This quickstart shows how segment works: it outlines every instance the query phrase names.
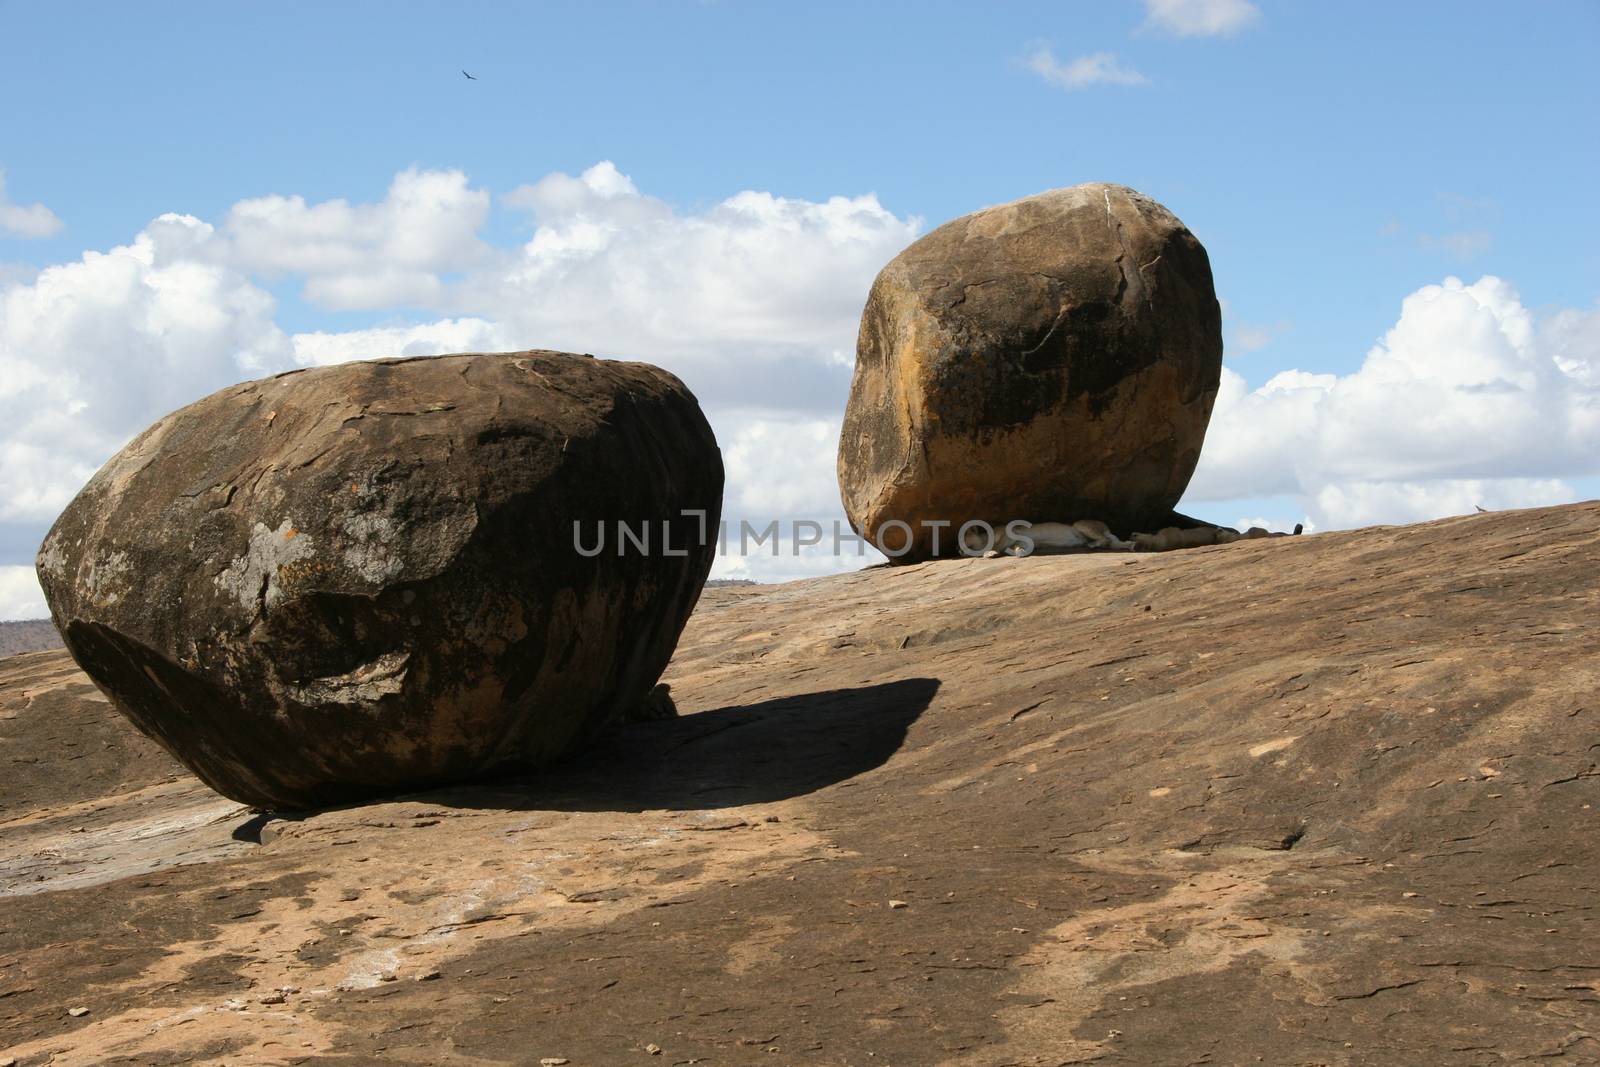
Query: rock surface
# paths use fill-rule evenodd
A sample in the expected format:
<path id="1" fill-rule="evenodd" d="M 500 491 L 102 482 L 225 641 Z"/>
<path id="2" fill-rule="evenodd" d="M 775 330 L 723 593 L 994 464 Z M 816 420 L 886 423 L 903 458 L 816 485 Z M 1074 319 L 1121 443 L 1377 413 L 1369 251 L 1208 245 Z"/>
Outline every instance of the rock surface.
<path id="1" fill-rule="evenodd" d="M 906 533 L 882 525 L 896 519 L 913 527 L 904 562 L 935 554 L 929 520 L 953 523 L 939 540 L 938 555 L 956 554 L 955 530 L 964 522 L 1104 520 L 1121 535 L 1165 526 L 1196 465 L 1219 380 L 1222 351 L 1220 314 L 1205 249 L 1164 207 L 1127 187 L 1097 183 L 1056 190 L 958 218 L 917 241 L 887 265 L 875 281 L 862 316 L 856 367 L 840 441 L 838 473 L 846 513 L 855 527 L 879 544 L 898 549 Z"/>
<path id="2" fill-rule="evenodd" d="M 33 769 L 0 785 L 0 1054 L 30 1066 L 181 1064 L 646 1062 L 653 1043 L 665 1062 L 868 1064 L 1416 1064 L 1592 1063 L 1600 1058 L 1600 772 L 1595 745 L 1600 704 L 1600 503 L 1162 553 L 942 561 L 783 585 L 713 590 L 701 601 L 666 675 L 682 716 L 620 728 L 591 754 L 531 781 L 460 787 L 296 819 L 259 820 L 221 802 L 123 723 L 60 652 L 0 661 L 0 765 Z"/>
<path id="3" fill-rule="evenodd" d="M 572 749 L 648 693 L 666 664 L 710 567 L 724 475 L 714 437 L 692 395 L 674 377 L 654 367 L 547 351 L 362 362 L 287 374 L 226 389 L 162 419 L 110 461 L 63 513 L 41 548 L 38 569 L 52 614 L 71 654 L 137 724 L 226 797 L 267 808 L 305 808 L 470 777 L 505 767 L 539 767 Z M 579 521 L 585 548 L 593 549 L 600 524 L 649 525 L 656 551 L 580 553 L 573 535 Z M 671 522 L 673 555 L 661 551 L 661 522 Z"/>

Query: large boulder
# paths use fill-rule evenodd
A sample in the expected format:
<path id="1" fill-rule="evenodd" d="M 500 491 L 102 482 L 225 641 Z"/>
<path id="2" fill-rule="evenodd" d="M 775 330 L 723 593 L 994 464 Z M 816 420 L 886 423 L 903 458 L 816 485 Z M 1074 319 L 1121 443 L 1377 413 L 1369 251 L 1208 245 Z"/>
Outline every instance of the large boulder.
<path id="1" fill-rule="evenodd" d="M 73 657 L 131 720 L 222 794 L 266 809 L 313 807 L 553 761 L 644 700 L 668 661 L 713 560 L 723 481 L 720 451 L 694 397 L 675 377 L 655 367 L 548 351 L 362 362 L 295 372 L 223 390 L 158 421 L 107 463 L 62 514 L 41 548 L 37 567 L 53 617 Z"/>
<path id="2" fill-rule="evenodd" d="M 1125 186 L 1096 183 L 1047 192 L 956 219 L 918 240 L 887 265 L 875 280 L 862 316 L 855 371 L 840 441 L 837 472 L 847 515 L 858 531 L 893 552 L 908 542 L 905 561 L 957 552 L 956 530 L 965 522 L 1102 520 L 1119 533 L 1166 525 L 1196 465 L 1219 381 L 1222 352 L 1220 313 L 1206 250 L 1163 206 Z"/>

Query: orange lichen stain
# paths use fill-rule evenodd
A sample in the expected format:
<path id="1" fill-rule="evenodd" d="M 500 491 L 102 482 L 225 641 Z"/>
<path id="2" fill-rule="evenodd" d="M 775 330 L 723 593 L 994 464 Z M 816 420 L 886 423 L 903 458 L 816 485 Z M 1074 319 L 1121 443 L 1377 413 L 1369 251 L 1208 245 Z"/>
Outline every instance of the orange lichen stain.
<path id="1" fill-rule="evenodd" d="M 297 528 L 290 527 L 285 533 L 284 537 L 286 541 L 291 540 L 297 536 L 298 532 Z"/>
<path id="2" fill-rule="evenodd" d="M 302 559 L 283 564 L 277 568 L 276 575 L 280 589 L 285 593 L 292 595 L 324 578 L 333 571 L 332 565 L 326 561 L 314 559 Z"/>

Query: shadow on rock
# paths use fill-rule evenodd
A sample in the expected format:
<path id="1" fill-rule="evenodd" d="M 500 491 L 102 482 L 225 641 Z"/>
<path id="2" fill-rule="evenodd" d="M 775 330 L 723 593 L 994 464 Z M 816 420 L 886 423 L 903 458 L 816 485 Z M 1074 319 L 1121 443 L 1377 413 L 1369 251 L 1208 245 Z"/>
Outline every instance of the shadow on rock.
<path id="1" fill-rule="evenodd" d="M 390 798 L 452 807 L 570 811 L 704 810 L 789 799 L 859 775 L 882 765 L 899 749 L 911 724 L 924 712 L 940 685 L 937 679 L 918 678 L 846 689 L 828 690 L 617 727 L 575 758 L 546 771 L 440 788 Z M 234 838 L 259 843 L 263 827 L 276 820 L 299 821 L 315 812 L 258 814 L 235 829 Z"/>
<path id="2" fill-rule="evenodd" d="M 618 727 L 576 758 L 543 773 L 428 792 L 428 801 L 455 806 L 592 811 L 699 810 L 775 801 L 801 795 L 856 776 L 882 765 L 899 749 L 911 724 L 924 712 L 940 685 L 936 679 L 919 678 L 845 689 L 827 690 Z"/>

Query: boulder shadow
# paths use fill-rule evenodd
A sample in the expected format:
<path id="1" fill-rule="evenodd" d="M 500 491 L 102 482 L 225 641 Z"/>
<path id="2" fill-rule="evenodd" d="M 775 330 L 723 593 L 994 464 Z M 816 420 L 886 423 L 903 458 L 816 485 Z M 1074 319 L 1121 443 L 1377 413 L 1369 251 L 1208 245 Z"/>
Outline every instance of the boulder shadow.
<path id="1" fill-rule="evenodd" d="M 917 678 L 844 689 L 827 690 L 614 727 L 581 752 L 549 769 L 446 785 L 324 809 L 259 812 L 232 831 L 233 839 L 260 844 L 266 827 L 273 822 L 298 822 L 324 812 L 406 800 L 444 807 L 514 810 L 639 812 L 650 810 L 706 810 L 777 801 L 809 793 L 880 767 L 901 747 L 909 727 L 926 709 L 941 684 L 934 678 Z"/>
<path id="2" fill-rule="evenodd" d="M 448 806 L 577 811 L 704 810 L 775 801 L 809 793 L 880 767 L 900 748 L 911 724 L 925 711 L 940 685 L 936 679 L 917 678 L 858 687 L 816 692 L 616 727 L 580 754 L 544 772 L 438 789 L 411 796 Z"/>

